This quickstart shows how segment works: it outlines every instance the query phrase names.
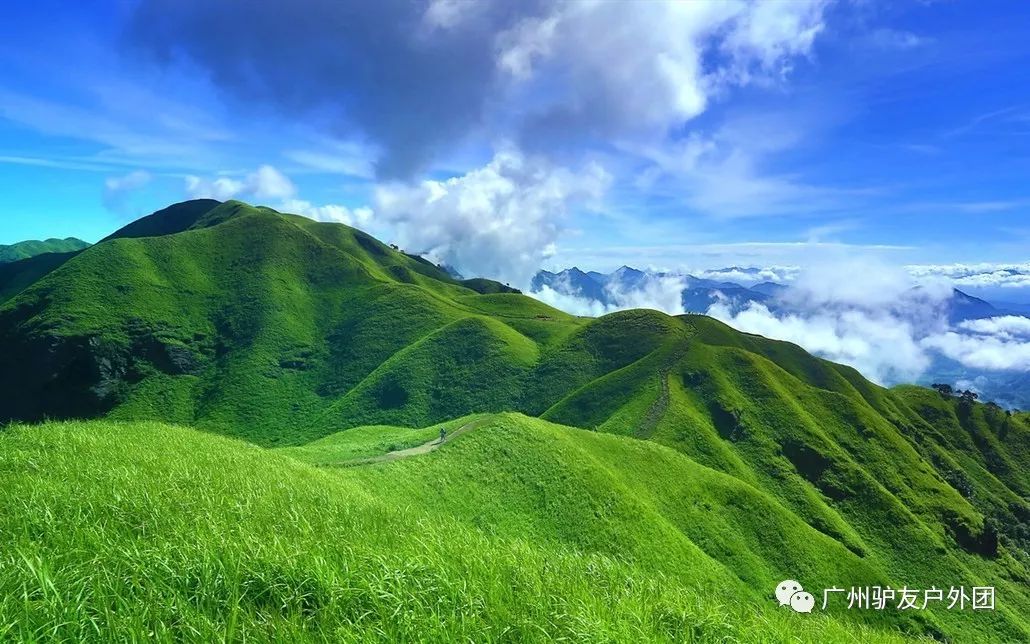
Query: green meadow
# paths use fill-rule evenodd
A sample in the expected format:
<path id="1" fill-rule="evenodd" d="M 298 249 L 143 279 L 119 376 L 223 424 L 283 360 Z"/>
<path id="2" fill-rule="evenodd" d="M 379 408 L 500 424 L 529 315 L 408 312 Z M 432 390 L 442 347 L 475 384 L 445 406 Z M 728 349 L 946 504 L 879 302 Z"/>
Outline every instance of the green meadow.
<path id="1" fill-rule="evenodd" d="M 894 641 L 1019 642 L 1030 638 L 1030 416 L 913 387 L 879 388 L 854 370 L 813 357 L 794 345 L 741 333 L 707 317 L 634 310 L 589 319 L 570 316 L 493 281 L 455 279 L 439 268 L 356 230 L 235 202 L 198 201 L 179 204 L 139 220 L 86 249 L 29 258 L 0 266 L 0 496 L 0 641 L 275 641 L 890 642 Z M 849 610 L 841 595 L 821 611 L 822 588 L 878 585 L 915 588 L 993 586 L 995 610 Z M 778 606 L 772 591 L 782 579 L 797 579 L 820 600 L 811 615 Z"/>

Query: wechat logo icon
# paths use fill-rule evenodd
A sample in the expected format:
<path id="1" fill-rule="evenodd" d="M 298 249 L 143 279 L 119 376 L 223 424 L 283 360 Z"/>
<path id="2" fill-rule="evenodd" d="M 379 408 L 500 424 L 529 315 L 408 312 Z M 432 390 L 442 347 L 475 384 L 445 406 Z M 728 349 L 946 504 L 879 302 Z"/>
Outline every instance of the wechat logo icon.
<path id="1" fill-rule="evenodd" d="M 793 580 L 784 580 L 776 587 L 775 594 L 780 606 L 790 606 L 795 612 L 802 613 L 811 613 L 815 604 L 815 599 L 810 593 L 806 592 L 798 582 Z"/>

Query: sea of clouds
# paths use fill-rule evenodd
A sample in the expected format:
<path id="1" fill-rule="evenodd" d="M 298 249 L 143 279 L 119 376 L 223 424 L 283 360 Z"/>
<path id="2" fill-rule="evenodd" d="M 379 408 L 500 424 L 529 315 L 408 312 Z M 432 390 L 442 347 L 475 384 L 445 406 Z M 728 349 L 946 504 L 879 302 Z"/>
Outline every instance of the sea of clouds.
<path id="1" fill-rule="evenodd" d="M 976 267 L 900 267 L 864 259 L 843 259 L 812 267 L 736 268 L 693 272 L 694 276 L 748 284 L 771 280 L 792 287 L 768 303 L 750 302 L 743 306 L 724 297 L 715 302 L 705 313 L 740 330 L 798 344 L 814 354 L 855 367 L 867 377 L 883 385 L 924 380 L 944 363 L 969 371 L 968 382 L 983 381 L 985 373 L 1004 372 L 1009 373 L 1030 372 L 1030 318 L 1011 314 L 950 324 L 948 313 L 954 287 L 971 282 L 1026 283 L 1025 276 L 1013 274 L 1013 269 L 991 265 Z M 607 304 L 568 292 L 561 284 L 537 290 L 530 294 L 562 310 L 581 315 L 600 315 L 617 310 L 641 307 L 658 309 L 671 314 L 684 313 L 680 294 L 687 284 L 685 276 L 651 276 L 632 289 L 614 280 L 606 286 Z"/>

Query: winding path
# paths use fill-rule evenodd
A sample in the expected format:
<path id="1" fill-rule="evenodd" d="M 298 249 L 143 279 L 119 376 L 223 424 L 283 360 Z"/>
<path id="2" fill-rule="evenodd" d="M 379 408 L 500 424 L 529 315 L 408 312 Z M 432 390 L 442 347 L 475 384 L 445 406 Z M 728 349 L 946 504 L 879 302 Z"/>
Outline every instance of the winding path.
<path id="1" fill-rule="evenodd" d="M 460 435 L 487 422 L 490 418 L 481 418 L 468 422 L 455 430 L 446 434 L 442 441 L 438 438 L 429 441 L 421 445 L 405 449 L 393 451 L 374 457 L 357 459 L 331 465 L 331 467 L 349 467 L 398 460 L 428 453 L 437 449 L 443 444 L 449 442 Z"/>

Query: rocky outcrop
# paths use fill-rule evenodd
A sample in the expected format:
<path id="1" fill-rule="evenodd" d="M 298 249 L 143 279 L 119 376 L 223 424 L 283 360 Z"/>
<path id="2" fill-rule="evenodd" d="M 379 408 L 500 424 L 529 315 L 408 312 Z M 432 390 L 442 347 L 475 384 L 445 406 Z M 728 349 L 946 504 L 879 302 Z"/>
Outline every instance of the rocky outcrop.
<path id="1" fill-rule="evenodd" d="M 153 330 L 136 324 L 125 330 L 127 338 L 117 340 L 98 336 L 63 336 L 50 333 L 16 334 L 6 329 L 0 331 L 0 344 L 6 348 L 0 359 L 0 421 L 38 421 L 47 418 L 79 418 L 94 417 L 108 412 L 122 400 L 132 386 L 155 372 L 175 375 L 200 374 L 209 364 L 202 338 L 193 338 L 187 343 L 165 337 Z"/>

